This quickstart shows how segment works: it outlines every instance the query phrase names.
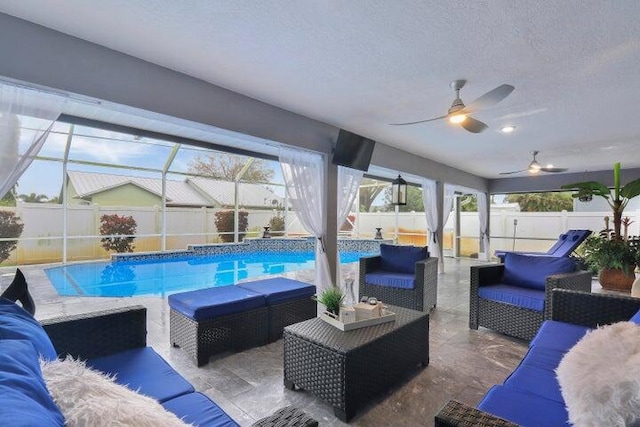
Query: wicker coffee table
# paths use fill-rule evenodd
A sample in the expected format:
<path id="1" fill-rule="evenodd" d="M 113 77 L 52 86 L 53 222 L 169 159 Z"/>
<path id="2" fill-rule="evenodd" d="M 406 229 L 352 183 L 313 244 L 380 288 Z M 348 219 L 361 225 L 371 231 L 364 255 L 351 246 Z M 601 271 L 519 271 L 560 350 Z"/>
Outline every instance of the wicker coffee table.
<path id="1" fill-rule="evenodd" d="M 404 377 L 406 373 L 420 365 L 427 366 L 429 362 L 429 318 L 428 313 L 393 306 L 389 309 L 397 314 L 396 321 L 346 332 L 340 330 L 320 319 L 316 318 L 288 326 L 284 330 L 284 385 L 292 390 L 298 387 L 314 394 L 333 406 L 335 415 L 341 420 L 346 422 L 350 420 L 360 406 L 369 402 L 371 398 L 384 392 L 393 386 Z"/>

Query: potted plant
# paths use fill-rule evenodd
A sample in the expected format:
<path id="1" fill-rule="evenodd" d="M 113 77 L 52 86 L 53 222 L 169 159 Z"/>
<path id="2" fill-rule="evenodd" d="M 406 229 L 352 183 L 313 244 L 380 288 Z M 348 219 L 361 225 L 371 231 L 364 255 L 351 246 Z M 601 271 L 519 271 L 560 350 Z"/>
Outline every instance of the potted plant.
<path id="1" fill-rule="evenodd" d="M 328 314 L 337 319 L 339 314 L 340 307 L 345 297 L 342 291 L 336 287 L 330 287 L 330 288 L 323 290 L 319 296 L 314 296 L 314 300 L 325 306 L 325 308 Z"/>
<path id="2" fill-rule="evenodd" d="M 629 201 L 640 194 L 640 179 L 633 180 L 621 187 L 621 166 L 619 162 L 614 164 L 614 181 L 613 192 L 604 184 L 594 181 L 579 182 L 562 186 L 561 189 L 574 190 L 578 191 L 572 196 L 582 201 L 590 201 L 594 195 L 604 198 L 612 208 L 614 230 L 609 230 L 609 219 L 605 217 L 605 229 L 601 231 L 600 235 L 591 237 L 585 244 L 585 260 L 593 268 L 599 270 L 599 280 L 604 289 L 629 290 L 635 278 L 633 271 L 636 265 L 638 255 L 635 245 L 627 240 L 627 228 L 631 221 L 626 221 L 624 235 L 621 230 L 623 223 L 623 213 Z"/>

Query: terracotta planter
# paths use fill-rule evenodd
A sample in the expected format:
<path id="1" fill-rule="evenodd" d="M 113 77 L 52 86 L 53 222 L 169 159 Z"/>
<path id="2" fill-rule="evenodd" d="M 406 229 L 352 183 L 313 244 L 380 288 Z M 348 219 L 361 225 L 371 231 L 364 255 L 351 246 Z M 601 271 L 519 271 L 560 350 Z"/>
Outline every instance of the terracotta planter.
<path id="1" fill-rule="evenodd" d="M 626 275 L 622 270 L 614 269 L 603 269 L 599 272 L 598 279 L 602 287 L 607 290 L 622 291 L 629 292 L 635 279 L 635 275 L 632 271 L 631 275 Z"/>

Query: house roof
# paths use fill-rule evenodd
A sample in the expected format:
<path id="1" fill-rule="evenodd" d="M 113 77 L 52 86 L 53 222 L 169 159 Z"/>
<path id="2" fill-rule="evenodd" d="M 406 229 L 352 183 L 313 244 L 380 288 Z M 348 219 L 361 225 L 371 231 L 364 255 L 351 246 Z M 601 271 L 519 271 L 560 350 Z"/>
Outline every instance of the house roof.
<path id="1" fill-rule="evenodd" d="M 200 177 L 196 178 L 189 177 L 183 181 L 166 180 L 167 206 L 227 206 L 234 204 L 233 194 L 234 184 L 229 182 Z M 69 171 L 68 176 L 78 196 L 82 198 L 90 197 L 98 193 L 126 185 L 133 185 L 143 189 L 157 196 L 162 198 L 162 180 L 158 178 L 147 178 L 89 172 Z M 240 188 L 240 206 L 260 206 L 272 208 L 274 199 L 278 203 L 282 203 L 282 198 L 276 195 L 264 185 L 241 183 Z"/>

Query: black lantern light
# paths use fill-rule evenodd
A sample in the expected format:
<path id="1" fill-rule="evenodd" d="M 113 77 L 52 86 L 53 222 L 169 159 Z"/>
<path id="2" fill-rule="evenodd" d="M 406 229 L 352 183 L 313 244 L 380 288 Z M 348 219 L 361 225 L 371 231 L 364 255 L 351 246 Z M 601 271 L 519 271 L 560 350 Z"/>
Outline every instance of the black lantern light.
<path id="1" fill-rule="evenodd" d="M 399 175 L 392 183 L 392 204 L 401 206 L 406 205 L 407 197 L 407 182 Z"/>

